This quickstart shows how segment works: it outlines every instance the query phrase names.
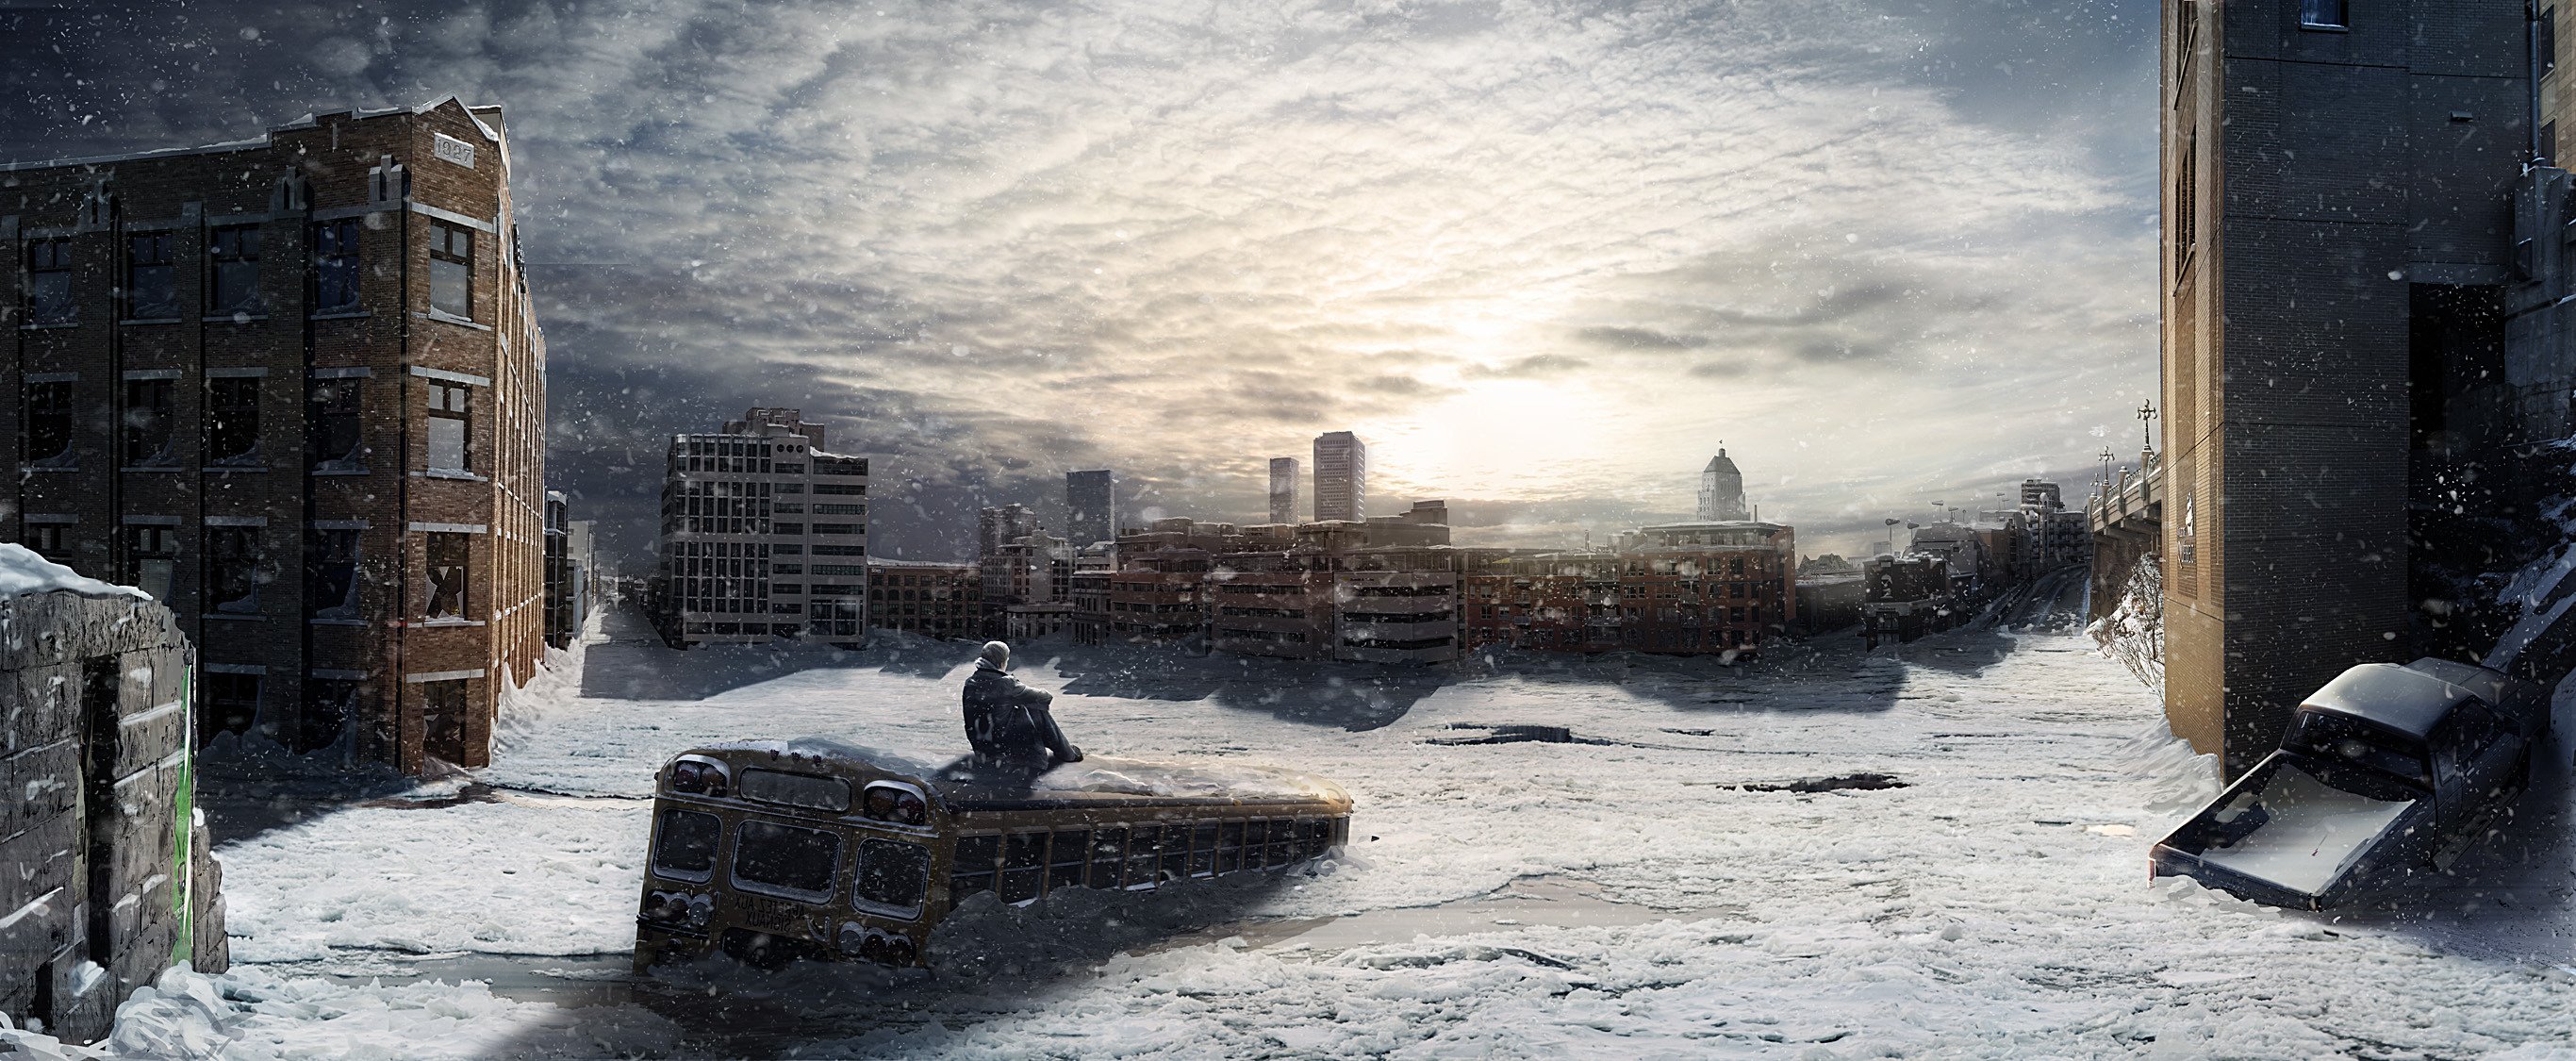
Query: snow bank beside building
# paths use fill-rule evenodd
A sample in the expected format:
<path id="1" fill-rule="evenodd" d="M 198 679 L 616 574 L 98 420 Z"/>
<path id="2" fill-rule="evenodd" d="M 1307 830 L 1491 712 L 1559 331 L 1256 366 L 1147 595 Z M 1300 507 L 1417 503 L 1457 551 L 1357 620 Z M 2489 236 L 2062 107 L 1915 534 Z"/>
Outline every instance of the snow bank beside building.
<path id="1" fill-rule="evenodd" d="M 22 545 L 0 542 L 0 597 L 59 591 L 92 596 L 128 596 L 150 600 L 149 595 L 136 588 L 117 585 L 79 575 L 70 568 L 50 561 Z"/>

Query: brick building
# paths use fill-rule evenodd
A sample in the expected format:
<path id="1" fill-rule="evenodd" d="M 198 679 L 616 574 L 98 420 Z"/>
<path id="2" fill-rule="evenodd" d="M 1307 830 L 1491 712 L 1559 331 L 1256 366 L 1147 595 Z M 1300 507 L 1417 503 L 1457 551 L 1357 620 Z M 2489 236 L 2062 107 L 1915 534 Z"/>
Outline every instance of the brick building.
<path id="1" fill-rule="evenodd" d="M 663 639 L 676 646 L 757 642 L 801 636 L 852 647 L 862 644 L 868 624 L 868 458 L 829 452 L 823 425 L 805 423 L 797 409 L 755 408 L 713 433 L 673 435 L 667 456 L 652 612 Z"/>
<path id="2" fill-rule="evenodd" d="M 1511 556 L 1483 564 L 1462 579 L 1462 629 L 1466 650 L 1503 647 L 1559 651 L 1639 651 L 1688 654 L 1754 652 L 1791 630 L 1797 612 L 1794 531 L 1786 526 L 1748 521 L 1698 521 L 1652 526 L 1622 535 L 1613 550 Z"/>
<path id="3" fill-rule="evenodd" d="M 868 611 L 875 628 L 897 630 L 944 639 L 969 639 L 982 636 L 983 612 L 979 564 L 877 559 L 870 560 L 868 576 Z"/>
<path id="4" fill-rule="evenodd" d="M 542 653 L 544 348 L 523 282 L 501 111 L 446 99 L 423 107 L 317 115 L 237 143 L 0 167 L 0 309 L 13 348 L 1 366 L 13 423 L 0 436 L 0 462 L 15 468 L 0 532 L 88 575 L 141 586 L 168 605 L 203 655 L 205 716 L 309 750 L 352 736 L 359 754 L 417 772 L 430 757 L 473 767 L 487 762 L 492 714 L 504 682 L 526 679 Z"/>
<path id="5" fill-rule="evenodd" d="M 2493 640 L 2440 644 L 2426 638 L 2461 606 L 2458 576 L 2515 566 L 2491 528 L 2531 510 L 2499 462 L 2516 446 L 2566 435 L 2572 342 L 2564 325 L 2566 174 L 2550 166 L 2560 98 L 2554 12 L 2516 0 L 2398 5 L 2292 0 L 2221 4 L 2192 1 L 2164 4 L 2161 79 L 2163 429 L 2161 540 L 2167 714 L 2174 730 L 2237 774 L 2275 744 L 2299 699 L 2353 663 L 2409 659 L 2423 650 L 2473 656 Z"/>

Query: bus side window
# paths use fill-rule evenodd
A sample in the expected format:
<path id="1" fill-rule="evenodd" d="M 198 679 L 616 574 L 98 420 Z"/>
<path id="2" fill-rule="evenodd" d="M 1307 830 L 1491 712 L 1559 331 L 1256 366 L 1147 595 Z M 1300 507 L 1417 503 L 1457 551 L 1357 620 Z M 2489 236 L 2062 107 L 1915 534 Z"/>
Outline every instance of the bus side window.
<path id="1" fill-rule="evenodd" d="M 1193 877 L 1214 876 L 1218 825 L 1213 822 L 1195 824 L 1193 829 L 1189 860 L 1189 875 Z"/>
<path id="2" fill-rule="evenodd" d="M 1165 826 L 1161 846 L 1161 879 L 1168 881 L 1182 880 L 1189 875 L 1189 860 L 1191 827 L 1186 824 L 1170 824 Z"/>
<path id="3" fill-rule="evenodd" d="M 1239 820 L 1223 822 L 1217 845 L 1217 859 L 1216 872 L 1221 875 L 1236 872 L 1241 869 L 1241 856 L 1245 823 Z"/>
<path id="4" fill-rule="evenodd" d="M 999 894 L 1003 902 L 1017 903 L 1037 898 L 1042 883 L 1047 834 L 1042 832 L 1011 834 L 1005 837 Z"/>
<path id="5" fill-rule="evenodd" d="M 1090 844 L 1090 830 L 1064 830 L 1055 832 L 1047 888 L 1051 891 L 1062 888 L 1081 887 L 1084 883 L 1085 858 Z"/>
<path id="6" fill-rule="evenodd" d="M 1327 819 L 1310 819 L 1302 822 L 1302 844 L 1298 858 L 1307 859 L 1321 857 L 1329 849 L 1333 824 Z"/>
<path id="7" fill-rule="evenodd" d="M 1242 868 L 1249 871 L 1261 869 L 1264 865 L 1266 845 L 1270 827 L 1268 819 L 1255 819 L 1245 823 L 1245 830 Z"/>
<path id="8" fill-rule="evenodd" d="M 1291 849 L 1295 823 L 1289 820 L 1279 819 L 1271 821 L 1265 866 L 1274 868 L 1287 865 L 1293 858 Z"/>
<path id="9" fill-rule="evenodd" d="M 1090 859 L 1088 886 L 1096 890 L 1114 890 L 1119 887 L 1121 872 L 1125 864 L 1127 841 L 1127 830 L 1121 826 L 1098 829 L 1094 834 Z"/>
<path id="10" fill-rule="evenodd" d="M 1131 831 L 1128 863 L 1125 876 L 1126 886 L 1131 889 L 1150 888 L 1155 885 L 1160 854 L 1160 829 L 1157 825 L 1135 826 Z"/>
<path id="11" fill-rule="evenodd" d="M 1000 852 L 1002 836 L 997 835 L 963 836 L 957 841 L 950 878 L 950 901 L 952 909 L 973 893 L 994 890 L 998 856 Z"/>

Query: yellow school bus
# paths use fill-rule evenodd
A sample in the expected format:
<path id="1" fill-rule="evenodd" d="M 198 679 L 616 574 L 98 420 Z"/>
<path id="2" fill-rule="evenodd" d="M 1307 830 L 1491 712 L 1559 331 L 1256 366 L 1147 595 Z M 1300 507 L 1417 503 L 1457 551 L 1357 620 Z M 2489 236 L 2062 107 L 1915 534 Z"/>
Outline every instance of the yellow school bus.
<path id="1" fill-rule="evenodd" d="M 798 957 L 923 967 L 930 933 L 961 901 L 988 890 L 1004 903 L 1027 904 L 1062 888 L 1145 893 L 1236 874 L 1278 872 L 1345 844 L 1352 800 L 1333 783 L 1278 769 L 1093 759 L 1036 773 L 956 763 L 938 767 L 828 738 L 712 744 L 676 756 L 660 771 L 634 959 L 636 969 L 722 950 L 755 965 L 774 966 Z"/>

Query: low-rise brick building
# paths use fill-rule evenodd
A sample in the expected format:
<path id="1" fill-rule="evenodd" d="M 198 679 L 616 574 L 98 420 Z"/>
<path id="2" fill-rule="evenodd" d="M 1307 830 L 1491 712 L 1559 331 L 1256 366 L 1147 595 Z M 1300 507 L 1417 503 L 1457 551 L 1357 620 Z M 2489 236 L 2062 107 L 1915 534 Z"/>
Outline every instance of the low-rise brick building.
<path id="1" fill-rule="evenodd" d="M 353 739 L 359 755 L 417 773 L 431 758 L 473 767 L 488 762 L 492 712 L 505 683 L 527 679 L 543 654 L 545 349 L 525 286 L 501 110 L 447 99 L 416 108 L 320 114 L 239 142 L 114 157 L 0 164 L 0 317 L 10 350 L 0 361 L 0 388 L 16 395 L 15 430 L 0 433 L 0 465 L 14 469 L 0 513 L 0 534 L 91 576 L 142 587 L 169 607 L 206 662 L 199 715 L 209 726 L 255 730 L 301 750 Z"/>

